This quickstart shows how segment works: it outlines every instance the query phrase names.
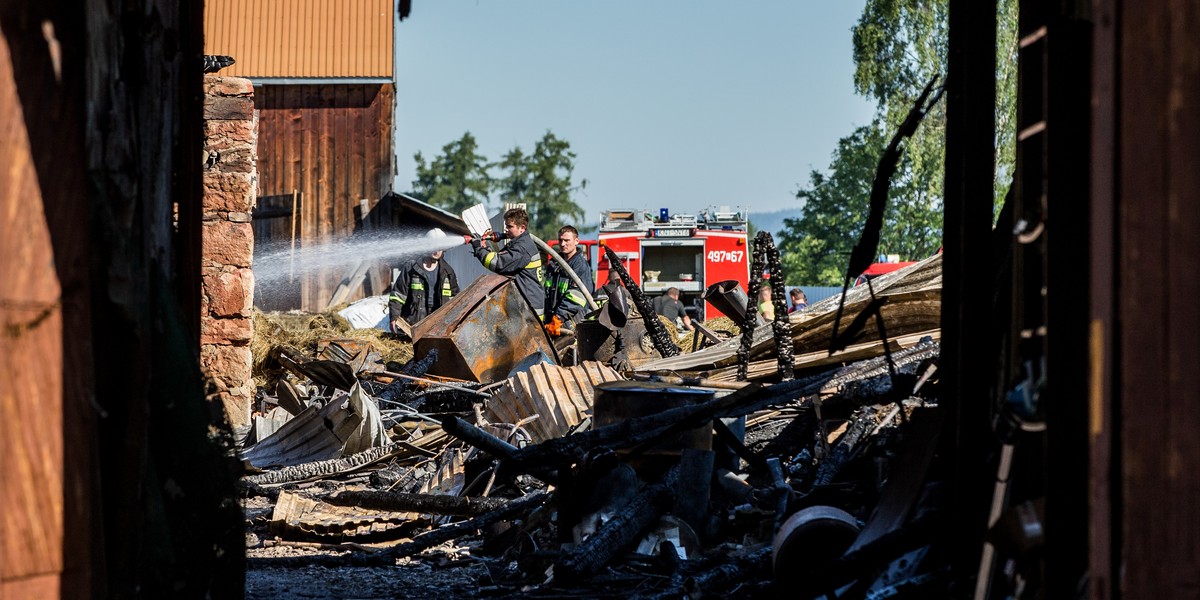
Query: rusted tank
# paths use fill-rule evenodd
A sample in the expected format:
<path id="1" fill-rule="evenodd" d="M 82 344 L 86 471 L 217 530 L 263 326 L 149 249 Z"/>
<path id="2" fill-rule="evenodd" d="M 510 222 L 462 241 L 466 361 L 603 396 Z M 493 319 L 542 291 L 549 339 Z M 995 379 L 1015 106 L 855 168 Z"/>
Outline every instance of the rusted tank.
<path id="1" fill-rule="evenodd" d="M 516 364 L 529 357 L 540 354 L 553 364 L 558 364 L 558 359 L 552 342 L 542 327 L 535 312 L 508 277 L 491 273 L 483 275 L 449 302 L 412 328 L 415 356 L 423 356 L 431 349 L 438 349 L 438 360 L 430 370 L 430 374 L 484 383 L 489 383 L 505 379 Z"/>

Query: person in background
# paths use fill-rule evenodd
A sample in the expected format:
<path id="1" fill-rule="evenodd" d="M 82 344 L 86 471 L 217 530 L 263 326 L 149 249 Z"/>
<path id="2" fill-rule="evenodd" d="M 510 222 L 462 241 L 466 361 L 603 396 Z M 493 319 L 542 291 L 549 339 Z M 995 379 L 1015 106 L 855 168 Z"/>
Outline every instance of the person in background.
<path id="1" fill-rule="evenodd" d="M 484 245 L 480 236 L 473 236 L 470 241 L 475 257 L 487 268 L 496 273 L 513 277 L 518 289 L 541 320 L 544 309 L 545 300 L 543 264 L 539 250 L 528 232 L 528 213 L 519 207 L 505 211 L 504 218 L 507 242 L 502 250 L 494 251 Z"/>
<path id="2" fill-rule="evenodd" d="M 770 285 L 764 284 L 759 290 L 757 307 L 759 316 L 765 321 L 770 322 L 774 320 L 774 307 L 772 299 L 772 290 Z"/>
<path id="3" fill-rule="evenodd" d="M 799 288 L 792 288 L 789 293 L 791 298 L 792 306 L 789 311 L 789 314 L 807 308 L 808 305 L 806 297 L 803 291 Z"/>
<path id="4" fill-rule="evenodd" d="M 667 317 L 671 322 L 675 323 L 683 329 L 689 331 L 693 331 L 694 327 L 691 323 L 690 319 L 683 304 L 679 300 L 680 289 L 674 287 L 670 287 L 665 294 L 655 299 L 653 307 L 657 314 Z"/>
<path id="5" fill-rule="evenodd" d="M 405 265 L 393 283 L 389 297 L 389 316 L 392 332 L 400 332 L 399 320 L 403 319 L 410 325 L 414 325 L 445 304 L 460 291 L 455 271 L 444 259 L 444 251 L 436 251 Z"/>
<path id="6" fill-rule="evenodd" d="M 564 267 L 557 260 L 551 260 L 546 273 L 544 314 L 548 329 L 553 334 L 563 325 L 580 320 L 586 311 L 586 299 L 578 286 Z M 558 233 L 558 254 L 567 261 L 571 269 L 587 289 L 588 294 L 592 294 L 591 271 L 584 251 L 580 250 L 578 243 L 578 232 L 575 227 L 569 225 L 561 227 Z"/>

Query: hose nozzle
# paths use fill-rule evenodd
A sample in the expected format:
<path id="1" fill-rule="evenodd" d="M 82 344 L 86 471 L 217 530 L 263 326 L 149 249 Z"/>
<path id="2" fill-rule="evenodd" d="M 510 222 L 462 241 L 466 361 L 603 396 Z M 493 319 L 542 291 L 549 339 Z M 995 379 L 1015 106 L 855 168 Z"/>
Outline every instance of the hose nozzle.
<path id="1" fill-rule="evenodd" d="M 479 238 L 483 241 L 490 241 L 497 242 L 505 238 L 506 236 L 502 234 L 494 232 L 490 232 Z M 464 235 L 464 244 L 468 244 L 472 241 L 473 235 Z"/>

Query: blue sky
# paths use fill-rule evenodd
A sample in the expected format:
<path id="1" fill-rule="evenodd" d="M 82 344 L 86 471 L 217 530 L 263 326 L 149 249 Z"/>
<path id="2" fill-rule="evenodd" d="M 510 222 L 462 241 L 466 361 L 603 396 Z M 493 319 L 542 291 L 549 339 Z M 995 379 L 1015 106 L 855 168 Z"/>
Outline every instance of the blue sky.
<path id="1" fill-rule="evenodd" d="M 398 191 L 409 190 L 414 176 L 413 154 L 420 149 L 428 159 L 469 130 L 492 161 L 517 144 L 527 151 L 548 129 L 569 142 L 577 155 L 575 177 L 589 180 L 579 200 L 593 223 L 603 208 L 623 207 L 690 212 L 717 205 L 749 206 L 750 214 L 800 208 L 793 194 L 812 169 L 825 169 L 837 140 L 871 119 L 872 105 L 853 93 L 850 30 L 863 8 L 862 1 L 763 0 L 733 3 L 710 0 L 541 0 L 431 0 L 414 2 L 412 14 L 398 28 Z"/>

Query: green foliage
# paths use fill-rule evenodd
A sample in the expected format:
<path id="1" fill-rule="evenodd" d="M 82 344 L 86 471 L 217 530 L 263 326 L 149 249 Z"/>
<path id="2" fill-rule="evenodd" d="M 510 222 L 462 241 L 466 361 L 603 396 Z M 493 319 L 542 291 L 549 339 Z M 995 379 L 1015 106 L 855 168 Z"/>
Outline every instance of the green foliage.
<path id="1" fill-rule="evenodd" d="M 871 185 L 879 158 L 890 136 L 878 123 L 858 128 L 849 136 L 840 140 L 832 158 L 830 175 L 815 170 L 810 173 L 809 185 L 799 190 L 796 196 L 805 202 L 799 217 L 786 219 L 778 241 L 788 285 L 842 285 L 851 250 L 857 242 L 868 212 Z M 904 193 L 917 200 L 911 205 L 890 204 L 885 211 L 879 252 L 907 257 L 923 257 L 935 252 L 940 239 L 940 215 L 930 209 L 931 199 L 920 190 L 925 182 L 898 180 L 893 183 L 893 191 Z M 901 168 L 910 167 L 902 157 Z"/>
<path id="2" fill-rule="evenodd" d="M 556 137 L 552 132 L 548 132 L 536 143 L 532 153 L 526 157 L 520 147 L 515 147 L 506 154 L 503 160 L 495 164 L 503 172 L 495 187 L 504 203 L 525 202 L 530 216 L 530 231 L 536 236 L 544 240 L 556 239 L 558 228 L 567 224 L 578 225 L 585 215 L 585 210 L 574 201 L 574 195 L 586 187 L 587 181 L 582 179 L 576 187 L 572 180 L 576 155 L 567 141 Z"/>
<path id="3" fill-rule="evenodd" d="M 877 102 L 874 121 L 839 141 L 827 174 L 814 171 L 795 195 L 805 204 L 800 217 L 786 220 L 779 242 L 789 284 L 840 285 L 853 247 L 866 220 L 870 188 L 882 150 L 903 121 L 926 83 L 935 77 L 944 84 L 948 33 L 948 0 L 867 0 L 860 20 L 852 30 L 856 92 Z M 892 181 L 879 250 L 881 254 L 899 254 L 903 260 L 917 260 L 934 253 L 940 244 L 944 174 L 945 110 L 943 102 L 932 108 L 912 137 L 903 143 L 903 155 Z M 999 206 L 1008 188 L 1014 166 L 1017 0 L 999 0 L 997 76 L 997 149 L 994 205 Z"/>
<path id="4" fill-rule="evenodd" d="M 459 139 L 444 146 L 441 154 L 427 164 L 420 152 L 415 154 L 417 177 L 411 195 L 457 214 L 476 204 L 488 204 L 490 192 L 497 192 L 501 203 L 525 203 L 530 216 L 530 232 L 544 240 L 554 239 L 561 225 L 572 224 L 579 228 L 586 211 L 574 201 L 574 196 L 588 185 L 586 180 L 573 184 L 575 154 L 568 142 L 547 131 L 528 156 L 519 146 L 508 151 L 499 162 L 491 163 L 478 153 L 476 139 L 468 132 Z M 499 176 L 492 176 L 493 170 L 499 170 Z"/>
<path id="5" fill-rule="evenodd" d="M 466 131 L 460 139 L 443 146 L 442 153 L 428 165 L 419 151 L 415 155 L 417 179 L 413 183 L 413 196 L 456 214 L 476 204 L 487 202 L 492 183 L 488 171 L 488 164 L 485 157 L 477 153 L 477 142 L 470 133 Z"/>

